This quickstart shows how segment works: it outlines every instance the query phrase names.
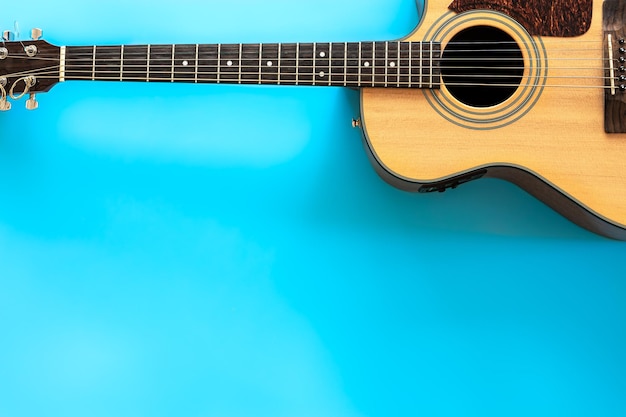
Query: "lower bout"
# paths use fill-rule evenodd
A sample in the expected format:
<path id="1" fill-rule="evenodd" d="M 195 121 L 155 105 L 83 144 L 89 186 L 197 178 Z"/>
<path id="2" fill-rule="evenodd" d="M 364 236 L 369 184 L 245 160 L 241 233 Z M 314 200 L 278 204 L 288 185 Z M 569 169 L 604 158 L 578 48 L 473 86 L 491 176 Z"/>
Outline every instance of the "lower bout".
<path id="1" fill-rule="evenodd" d="M 368 157 L 374 168 L 381 178 L 394 187 L 405 191 L 423 193 L 440 192 L 457 187 L 465 183 L 482 178 L 499 178 L 510 182 L 518 186 L 572 222 L 594 233 L 613 239 L 626 241 L 626 226 L 618 223 L 602 216 L 565 194 L 537 175 L 518 166 L 496 165 L 480 167 L 461 172 L 455 173 L 447 177 L 433 181 L 420 181 L 402 177 L 389 170 L 378 160 L 365 137 L 364 144 Z"/>

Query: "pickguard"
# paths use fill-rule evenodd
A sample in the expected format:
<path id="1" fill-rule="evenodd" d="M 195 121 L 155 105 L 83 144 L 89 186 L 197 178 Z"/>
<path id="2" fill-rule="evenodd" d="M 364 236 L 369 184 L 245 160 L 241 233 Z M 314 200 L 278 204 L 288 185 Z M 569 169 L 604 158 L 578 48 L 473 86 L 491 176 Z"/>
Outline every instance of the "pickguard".
<path id="1" fill-rule="evenodd" d="M 483 9 L 498 11 L 509 16 L 519 22 L 532 36 L 574 37 L 582 35 L 588 31 L 591 25 L 593 0 L 455 0 L 450 4 L 449 9 L 457 13 Z"/>

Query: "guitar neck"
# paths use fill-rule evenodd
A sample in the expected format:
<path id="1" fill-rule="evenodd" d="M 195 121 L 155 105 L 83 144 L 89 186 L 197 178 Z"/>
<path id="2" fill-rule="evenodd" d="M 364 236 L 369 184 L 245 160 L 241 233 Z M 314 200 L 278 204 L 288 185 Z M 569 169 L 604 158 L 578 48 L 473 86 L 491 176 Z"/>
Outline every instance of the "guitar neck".
<path id="1" fill-rule="evenodd" d="M 440 69 L 441 45 L 435 42 L 353 42 L 349 43 L 283 43 L 261 44 L 193 44 L 161 45 L 81 46 L 68 46 L 61 49 L 62 70 L 61 80 L 83 80 L 247 84 L 298 85 L 369 87 L 438 88 L 440 84 Z"/>

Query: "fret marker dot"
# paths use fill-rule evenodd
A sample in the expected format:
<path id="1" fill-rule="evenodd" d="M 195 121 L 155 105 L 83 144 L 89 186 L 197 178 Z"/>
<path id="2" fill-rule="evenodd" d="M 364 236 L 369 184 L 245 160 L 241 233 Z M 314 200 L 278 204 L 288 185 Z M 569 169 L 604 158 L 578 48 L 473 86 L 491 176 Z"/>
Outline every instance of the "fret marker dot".
<path id="1" fill-rule="evenodd" d="M 267 61 L 267 66 L 270 67 L 274 64 L 273 63 L 272 61 Z"/>
<path id="2" fill-rule="evenodd" d="M 390 62 L 390 67 L 393 67 L 391 68 L 395 67 L 396 63 L 395 65 L 395 62 L 391 61 L 393 62 Z"/>
<path id="3" fill-rule="evenodd" d="M 228 62 L 227 60 L 227 66 L 230 66 L 228 67 L 232 66 L 233 62 L 229 60 Z"/>
<path id="4" fill-rule="evenodd" d="M 369 67 L 370 65 L 370 64 L 367 60 L 364 64 L 365 67 Z"/>
<path id="5" fill-rule="evenodd" d="M 320 52 L 319 56 L 323 58 L 326 56 L 325 52 Z"/>
<path id="6" fill-rule="evenodd" d="M 187 60 L 186 60 L 182 62 L 182 65 L 186 67 L 187 65 L 188 67 L 188 63 L 189 64 Z"/>
<path id="7" fill-rule="evenodd" d="M 319 77 L 323 78 L 325 75 L 325 74 L 322 70 L 319 74 Z"/>

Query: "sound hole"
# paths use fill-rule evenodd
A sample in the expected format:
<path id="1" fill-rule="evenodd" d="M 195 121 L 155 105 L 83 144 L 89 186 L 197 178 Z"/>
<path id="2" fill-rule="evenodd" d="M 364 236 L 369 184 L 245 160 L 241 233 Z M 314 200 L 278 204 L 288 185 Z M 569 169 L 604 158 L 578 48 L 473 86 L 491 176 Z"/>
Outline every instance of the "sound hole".
<path id="1" fill-rule="evenodd" d="M 490 107 L 503 102 L 513 95 L 521 82 L 524 68 L 523 54 L 514 39 L 500 29 L 487 26 L 475 26 L 461 31 L 453 37 L 446 47 L 442 55 L 441 69 L 443 81 L 452 95 L 461 102 L 470 106 L 479 107 Z"/>

